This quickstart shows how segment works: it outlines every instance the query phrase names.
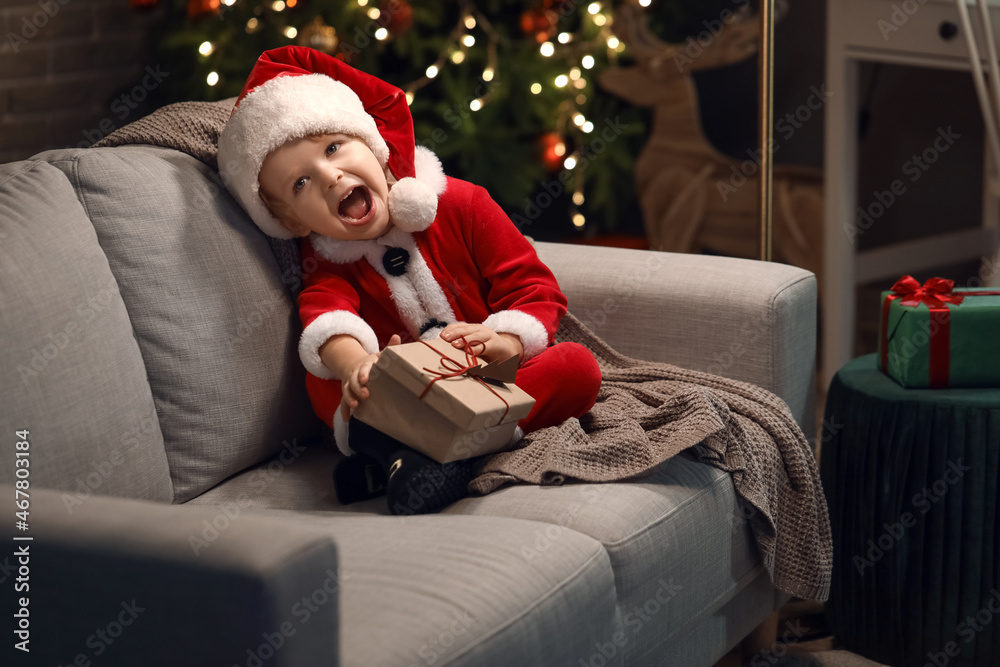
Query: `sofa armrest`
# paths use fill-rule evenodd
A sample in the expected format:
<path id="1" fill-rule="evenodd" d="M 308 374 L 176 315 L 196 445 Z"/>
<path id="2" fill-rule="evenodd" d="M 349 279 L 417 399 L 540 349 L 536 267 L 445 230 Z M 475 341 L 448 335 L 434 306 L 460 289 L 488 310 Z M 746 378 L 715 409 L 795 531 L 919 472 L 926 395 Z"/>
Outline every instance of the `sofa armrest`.
<path id="1" fill-rule="evenodd" d="M 569 301 L 569 310 L 619 352 L 645 360 L 666 362 L 690 369 L 701 370 L 756 384 L 784 398 L 808 437 L 812 438 L 814 425 L 817 288 L 813 273 L 784 264 L 724 257 L 540 242 L 535 245 L 540 258 L 552 269 Z"/>
<path id="2" fill-rule="evenodd" d="M 12 596 L 29 598 L 31 664 L 212 665 L 327 666 L 339 663 L 337 558 L 334 542 L 328 534 L 236 508 L 175 506 L 118 498 L 91 496 L 80 503 L 64 502 L 74 494 L 31 488 L 30 499 L 30 541 L 5 541 L 12 546 L 0 559 L 28 548 L 29 589 Z M 15 494 L 12 485 L 0 485 L 0 497 L 12 507 Z M 2 562 L 10 580 L 19 566 L 15 555 L 10 563 Z"/>

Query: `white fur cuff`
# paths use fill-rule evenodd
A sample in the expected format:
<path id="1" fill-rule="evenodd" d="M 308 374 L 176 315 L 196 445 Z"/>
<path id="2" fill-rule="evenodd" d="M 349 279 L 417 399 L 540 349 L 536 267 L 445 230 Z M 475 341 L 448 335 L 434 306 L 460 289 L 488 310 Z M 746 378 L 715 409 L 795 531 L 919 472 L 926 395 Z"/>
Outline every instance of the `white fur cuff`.
<path id="1" fill-rule="evenodd" d="M 351 456 L 354 452 L 349 445 L 349 424 L 342 419 L 340 406 L 338 406 L 335 412 L 333 420 L 333 427 L 336 445 L 341 452 L 346 456 Z"/>
<path id="2" fill-rule="evenodd" d="M 322 379 L 338 379 L 323 363 L 319 353 L 320 348 L 333 336 L 346 333 L 357 339 L 367 353 L 371 354 L 379 352 L 377 337 L 370 326 L 354 313 L 342 310 L 324 313 L 315 319 L 302 333 L 299 344 L 299 352 L 300 358 L 307 371 Z"/>
<path id="3" fill-rule="evenodd" d="M 522 362 L 536 356 L 546 349 L 548 345 L 548 332 L 542 323 L 534 317 L 521 311 L 513 310 L 506 310 L 492 314 L 482 324 L 498 333 L 511 333 L 517 335 L 520 339 L 524 349 Z"/>

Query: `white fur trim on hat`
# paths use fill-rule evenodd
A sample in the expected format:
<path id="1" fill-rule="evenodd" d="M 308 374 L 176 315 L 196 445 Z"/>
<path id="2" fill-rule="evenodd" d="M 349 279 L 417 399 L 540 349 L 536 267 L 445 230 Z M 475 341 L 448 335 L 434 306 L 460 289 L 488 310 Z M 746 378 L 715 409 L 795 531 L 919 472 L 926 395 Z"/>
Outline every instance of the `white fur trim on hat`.
<path id="1" fill-rule="evenodd" d="M 343 309 L 322 314 L 306 327 L 300 338 L 299 347 L 300 358 L 307 371 L 322 379 L 338 379 L 323 363 L 319 353 L 320 348 L 333 336 L 343 334 L 350 335 L 357 339 L 367 353 L 372 354 L 379 352 L 377 337 L 370 326 L 355 314 Z"/>
<path id="2" fill-rule="evenodd" d="M 481 324 L 498 333 L 511 333 L 516 335 L 520 338 L 524 351 L 522 362 L 536 356 L 546 349 L 548 342 L 548 334 L 543 324 L 536 318 L 522 311 L 514 310 L 504 310 L 491 315 Z"/>
<path id="3" fill-rule="evenodd" d="M 350 87 L 323 74 L 307 74 L 276 77 L 259 86 L 244 97 L 220 134 L 218 154 L 219 171 L 226 186 L 262 231 L 273 237 L 287 239 L 295 237 L 268 210 L 259 196 L 259 171 L 268 154 L 290 140 L 321 133 L 342 133 L 358 137 L 369 147 L 383 167 L 388 163 L 389 149 L 374 120 L 365 110 L 360 98 Z"/>

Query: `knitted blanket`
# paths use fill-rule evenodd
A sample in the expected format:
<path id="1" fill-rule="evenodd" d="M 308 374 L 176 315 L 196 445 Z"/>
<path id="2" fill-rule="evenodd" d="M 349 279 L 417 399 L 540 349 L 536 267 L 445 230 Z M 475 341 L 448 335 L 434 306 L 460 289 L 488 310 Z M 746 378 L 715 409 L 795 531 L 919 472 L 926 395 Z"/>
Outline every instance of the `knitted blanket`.
<path id="1" fill-rule="evenodd" d="M 591 349 L 602 368 L 603 380 L 597 403 L 587 415 L 526 435 L 515 449 L 486 457 L 469 490 L 484 495 L 510 482 L 554 485 L 572 482 L 608 482 L 639 479 L 682 450 L 690 450 L 699 460 L 729 473 L 743 507 L 737 520 L 748 522 L 774 586 L 799 598 L 823 600 L 828 598 L 832 565 L 832 546 L 827 508 L 813 451 L 784 402 L 774 394 L 753 385 L 702 372 L 690 371 L 668 364 L 647 362 L 622 356 L 570 314 L 563 319 L 556 337 L 558 341 L 575 341 Z M 229 116 L 234 99 L 213 103 L 189 102 L 170 105 L 112 133 L 94 147 L 141 143 L 180 149 L 216 169 L 217 137 Z M 293 241 L 272 240 L 272 246 L 283 270 L 298 272 L 298 245 Z"/>

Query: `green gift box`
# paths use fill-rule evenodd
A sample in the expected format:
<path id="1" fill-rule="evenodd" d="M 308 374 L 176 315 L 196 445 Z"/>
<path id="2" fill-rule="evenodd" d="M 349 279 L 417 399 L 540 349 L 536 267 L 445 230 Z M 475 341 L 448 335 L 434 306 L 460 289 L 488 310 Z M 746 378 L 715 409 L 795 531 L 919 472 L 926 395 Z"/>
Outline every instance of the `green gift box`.
<path id="1" fill-rule="evenodd" d="M 977 387 L 1000 387 L 1000 291 L 987 288 L 953 289 L 953 281 L 933 277 L 923 285 L 910 276 L 904 276 L 888 291 L 882 292 L 882 307 L 879 332 L 879 368 L 902 386 L 910 388 Z"/>

